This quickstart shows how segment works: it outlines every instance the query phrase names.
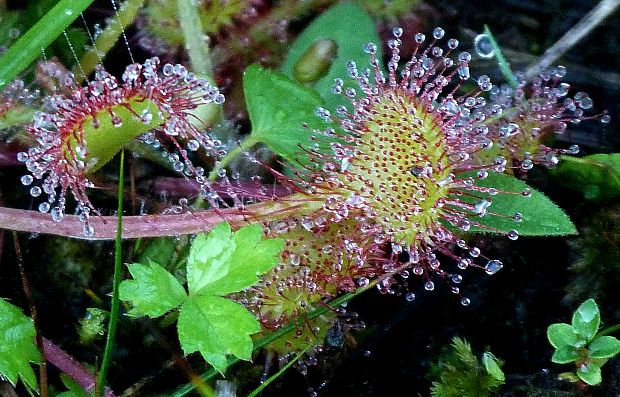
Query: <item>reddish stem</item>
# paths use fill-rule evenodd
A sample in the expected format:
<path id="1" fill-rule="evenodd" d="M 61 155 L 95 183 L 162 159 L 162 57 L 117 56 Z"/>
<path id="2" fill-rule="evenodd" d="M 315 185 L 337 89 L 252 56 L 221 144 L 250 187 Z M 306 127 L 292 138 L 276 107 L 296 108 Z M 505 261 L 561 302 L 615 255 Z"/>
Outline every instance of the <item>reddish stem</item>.
<path id="1" fill-rule="evenodd" d="M 96 377 L 88 371 L 76 360 L 49 340 L 43 337 L 43 342 L 45 359 L 67 375 L 87 392 L 90 393 L 94 390 L 96 383 Z M 113 391 L 108 387 L 106 387 L 105 397 L 115 397 Z"/>
<path id="2" fill-rule="evenodd" d="M 208 210 L 169 215 L 152 215 L 128 216 L 123 218 L 123 239 L 129 239 L 147 237 L 175 236 L 209 231 L 220 222 L 227 221 L 235 228 L 251 222 L 282 219 L 293 214 L 303 215 L 304 210 L 311 211 L 315 209 L 309 199 L 301 195 L 292 195 L 280 200 L 275 200 L 246 206 L 242 209 L 231 208 L 219 210 Z M 54 221 L 49 214 L 34 211 L 0 207 L 0 228 L 25 232 L 48 234 L 84 239 L 83 230 L 83 224 L 77 215 L 67 215 L 59 222 Z M 116 235 L 116 216 L 94 216 L 89 220 L 95 231 L 94 236 L 87 239 L 114 239 Z"/>

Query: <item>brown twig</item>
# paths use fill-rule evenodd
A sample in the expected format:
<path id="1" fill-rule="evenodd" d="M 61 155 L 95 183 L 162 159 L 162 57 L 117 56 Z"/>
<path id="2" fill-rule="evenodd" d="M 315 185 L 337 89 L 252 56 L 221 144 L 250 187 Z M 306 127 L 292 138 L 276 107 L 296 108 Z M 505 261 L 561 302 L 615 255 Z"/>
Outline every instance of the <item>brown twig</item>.
<path id="1" fill-rule="evenodd" d="M 27 303 L 28 303 L 30 314 L 34 324 L 36 345 L 43 358 L 44 356 L 44 352 L 43 339 L 41 334 L 41 330 L 36 308 L 32 295 L 32 290 L 25 270 L 23 258 L 18 238 L 17 232 L 13 231 L 14 248 L 16 257 L 16 262 L 19 270 L 23 288 Z M 39 365 L 39 387 L 41 397 L 48 397 L 48 381 L 46 360 L 42 359 Z"/>
<path id="2" fill-rule="evenodd" d="M 533 77 L 535 74 L 548 67 L 566 52 L 586 36 L 607 17 L 613 13 L 620 4 L 620 0 L 603 0 L 588 13 L 558 40 L 554 45 L 547 49 L 541 58 L 527 69 L 525 74 L 527 79 Z"/>

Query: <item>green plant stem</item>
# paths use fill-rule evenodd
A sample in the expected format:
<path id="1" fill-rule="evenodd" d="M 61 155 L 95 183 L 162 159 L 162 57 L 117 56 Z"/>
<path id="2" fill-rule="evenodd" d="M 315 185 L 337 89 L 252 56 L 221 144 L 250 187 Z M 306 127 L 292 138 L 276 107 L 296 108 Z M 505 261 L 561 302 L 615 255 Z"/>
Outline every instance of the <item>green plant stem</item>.
<path id="1" fill-rule="evenodd" d="M 41 55 L 42 50 L 49 46 L 92 2 L 92 0 L 61 0 L 16 42 L 0 59 L 0 89 L 10 82 L 19 74 L 31 64 L 35 59 Z"/>
<path id="2" fill-rule="evenodd" d="M 308 351 L 310 347 L 308 347 L 302 351 L 298 352 L 295 357 L 291 360 L 275 374 L 269 377 L 266 381 L 262 383 L 255 389 L 249 394 L 248 393 L 247 397 L 255 397 L 264 389 L 276 379 L 280 376 L 289 368 L 296 362 Z"/>
<path id="3" fill-rule="evenodd" d="M 108 331 L 104 353 L 99 373 L 97 388 L 97 396 L 103 397 L 105 392 L 106 379 L 114 348 L 115 338 L 117 327 L 120 304 L 119 291 L 119 287 L 121 280 L 122 246 L 122 225 L 123 203 L 124 175 L 124 150 L 121 150 L 120 159 L 118 194 L 117 219 L 117 233 L 115 243 L 115 258 L 113 280 L 112 298 Z"/>
<path id="4" fill-rule="evenodd" d="M 607 327 L 599 332 L 598 332 L 597 336 L 602 336 L 607 335 L 620 331 L 620 323 L 612 326 Z"/>
<path id="5" fill-rule="evenodd" d="M 227 153 L 214 167 L 209 174 L 208 179 L 211 181 L 217 180 L 219 171 L 224 168 L 233 160 L 239 155 L 245 151 L 248 150 L 260 142 L 260 141 L 256 139 L 250 135 L 236 147 L 232 150 Z"/>
<path id="6" fill-rule="evenodd" d="M 487 36 L 492 46 L 494 51 L 494 55 L 499 65 L 501 71 L 503 75 L 507 81 L 513 89 L 518 87 L 518 81 L 515 75 L 511 69 L 509 64 L 503 55 L 501 49 L 495 39 L 488 26 L 484 24 L 484 32 Z"/>
<path id="7" fill-rule="evenodd" d="M 185 46 L 190 59 L 191 68 L 194 72 L 202 77 L 210 77 L 212 80 L 213 72 L 213 67 L 207 43 L 205 40 L 205 34 L 200 21 L 197 1 L 193 0 L 177 0 L 177 8 L 180 25 L 183 32 Z"/>
<path id="8" fill-rule="evenodd" d="M 81 70 L 73 70 L 79 84 L 85 79 L 81 72 L 82 69 L 87 77 L 94 71 L 96 65 L 100 63 L 110 49 L 115 45 L 124 29 L 128 26 L 132 24 L 138 13 L 144 4 L 146 0 L 125 0 L 118 9 L 118 14 L 110 20 L 110 22 L 96 39 L 91 49 L 83 55 L 79 62 L 81 66 Z"/>
<path id="9" fill-rule="evenodd" d="M 190 69 L 199 77 L 207 80 L 210 84 L 216 85 L 213 76 L 213 64 L 209 48 L 199 15 L 198 2 L 195 0 L 177 0 L 177 9 L 179 21 L 183 34 L 185 46 L 190 60 Z M 222 118 L 223 113 L 220 106 L 213 104 L 207 104 L 198 107 L 191 112 L 196 118 L 198 122 L 198 128 L 202 129 L 206 126 L 211 126 L 217 124 Z"/>

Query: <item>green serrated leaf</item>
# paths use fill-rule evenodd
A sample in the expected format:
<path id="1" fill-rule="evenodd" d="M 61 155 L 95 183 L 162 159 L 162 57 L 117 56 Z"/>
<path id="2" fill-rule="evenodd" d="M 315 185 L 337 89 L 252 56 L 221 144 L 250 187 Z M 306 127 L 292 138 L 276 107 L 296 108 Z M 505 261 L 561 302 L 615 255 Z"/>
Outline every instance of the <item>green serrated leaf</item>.
<path id="1" fill-rule="evenodd" d="M 198 236 L 190 250 L 190 256 L 188 260 L 188 283 L 190 294 L 213 295 L 225 295 L 245 289 L 256 283 L 259 275 L 265 273 L 276 265 L 279 259 L 279 254 L 284 245 L 284 239 L 262 239 L 262 229 L 259 224 L 249 225 L 239 230 L 233 235 L 228 225 L 224 223 L 219 225 L 207 236 Z"/>
<path id="2" fill-rule="evenodd" d="M 225 298 L 214 296 L 196 296 L 192 299 L 201 309 L 203 312 L 208 313 L 208 319 L 215 331 L 218 338 L 226 349 L 226 353 L 231 354 L 243 360 L 249 360 L 251 355 L 253 345 L 250 335 L 260 331 L 260 324 L 254 316 L 250 313 L 241 305 Z M 235 329 L 235 333 L 230 331 Z"/>
<path id="3" fill-rule="evenodd" d="M 175 238 L 169 237 L 157 237 L 159 238 L 146 239 L 144 247 L 136 258 L 136 262 L 141 263 L 145 263 L 150 260 L 155 262 L 164 266 L 170 262 L 176 250 L 176 243 Z"/>
<path id="4" fill-rule="evenodd" d="M 254 346 L 250 335 L 260 331 L 260 323 L 243 306 L 221 296 L 248 288 L 258 281 L 258 276 L 270 270 L 277 262 L 284 245 L 284 239 L 263 239 L 261 224 L 248 225 L 233 234 L 230 225 L 224 222 L 219 224 L 208 234 L 197 235 L 190 248 L 187 264 L 187 277 L 189 296 L 177 280 L 160 266 L 153 262 L 149 265 L 135 264 L 129 267 L 134 280 L 126 280 L 121 285 L 120 293 L 123 299 L 131 301 L 134 306 L 131 313 L 137 315 L 159 316 L 176 307 L 181 305 L 177 326 L 180 343 L 185 354 L 197 352 L 218 371 L 223 373 L 228 363 L 227 355 L 232 355 L 240 359 L 249 360 Z"/>
<path id="5" fill-rule="evenodd" d="M 336 55 L 328 72 L 320 79 L 316 83 L 314 87 L 325 101 L 328 109 L 333 110 L 339 105 L 347 104 L 347 100 L 341 96 L 332 94 L 331 88 L 336 78 L 346 79 L 348 75 L 346 63 L 351 60 L 355 62 L 360 70 L 369 66 L 369 58 L 362 48 L 369 42 L 377 44 L 378 49 L 377 58 L 382 60 L 380 40 L 373 21 L 367 13 L 357 5 L 350 2 L 341 2 L 325 12 L 311 23 L 298 37 L 291 47 L 282 67 L 282 72 L 293 78 L 295 65 L 311 46 L 320 40 L 332 40 L 337 44 Z"/>
<path id="6" fill-rule="evenodd" d="M 593 299 L 589 299 L 580 305 L 573 315 L 572 320 L 572 326 L 576 333 L 582 336 L 586 341 L 590 341 L 597 333 L 600 325 L 600 313 L 596 303 Z"/>
<path id="7" fill-rule="evenodd" d="M 38 386 L 36 377 L 30 363 L 40 363 L 40 354 L 35 343 L 35 329 L 32 320 L 23 314 L 19 308 L 10 304 L 5 300 L 0 297 L 0 378 L 7 379 L 14 387 L 20 378 L 29 390 L 38 390 Z"/>
<path id="8" fill-rule="evenodd" d="M 550 343 L 554 348 L 571 347 L 577 347 L 580 339 L 571 325 L 564 323 L 556 323 L 549 326 L 547 330 L 547 336 Z"/>
<path id="9" fill-rule="evenodd" d="M 620 197 L 620 153 L 613 153 L 611 154 L 595 154 L 582 157 L 562 156 L 562 161 L 550 172 L 565 186 L 581 192 L 587 200 L 597 200 L 612 199 Z"/>
<path id="10" fill-rule="evenodd" d="M 494 188 L 500 191 L 515 193 L 513 194 L 499 194 L 486 197 L 493 202 L 488 211 L 508 216 L 504 217 L 488 214 L 483 217 L 472 218 L 488 228 L 472 227 L 469 231 L 487 233 L 495 231 L 505 233 L 516 229 L 521 236 L 560 236 L 577 234 L 576 228 L 564 211 L 542 193 L 530 187 L 524 182 L 510 175 L 491 172 L 485 180 L 477 180 L 475 185 Z M 517 212 L 522 214 L 522 221 L 518 223 L 511 218 Z M 525 197 L 521 194 L 526 188 L 531 190 L 531 197 Z"/>
<path id="11" fill-rule="evenodd" d="M 175 277 L 164 269 L 157 263 L 150 261 L 148 265 L 140 264 L 132 264 L 127 267 L 134 280 L 126 280 L 121 283 L 119 291 L 121 299 L 132 303 L 133 307 L 129 310 L 128 314 L 135 316 L 147 316 L 153 318 L 158 317 L 176 308 L 184 302 L 187 298 L 187 294 L 182 286 Z"/>
<path id="12" fill-rule="evenodd" d="M 594 339 L 588 347 L 589 355 L 592 358 L 604 359 L 605 358 L 610 358 L 620 353 L 620 342 L 617 338 L 610 336 L 599 336 Z"/>
<path id="13" fill-rule="evenodd" d="M 197 235 L 191 246 L 187 263 L 187 272 L 188 288 L 191 295 L 199 292 L 208 285 L 226 276 L 230 269 L 230 258 L 236 248 L 236 245 L 232 238 L 232 231 L 229 225 L 224 222 L 214 227 L 208 235 L 203 233 Z"/>
<path id="14" fill-rule="evenodd" d="M 253 345 L 250 335 L 260 331 L 260 324 L 252 314 L 239 304 L 224 298 L 216 296 L 199 296 L 192 296 L 189 302 L 185 304 L 179 318 L 178 328 L 180 341 L 185 354 L 199 351 L 210 364 L 221 373 L 225 371 L 227 363 L 226 355 L 231 354 L 243 360 L 249 360 L 251 356 Z"/>
<path id="15" fill-rule="evenodd" d="M 210 322 L 208 317 L 194 301 L 195 300 L 191 299 L 184 304 L 179 316 L 177 327 L 180 344 L 185 354 L 190 354 L 197 351 L 201 353 L 205 360 L 221 373 L 225 371 L 227 365 L 226 354 L 227 349 L 223 345 Z"/>
<path id="16" fill-rule="evenodd" d="M 218 371 L 223 373 L 227 364 L 227 355 L 231 354 L 240 359 L 249 360 L 253 346 L 250 335 L 260 331 L 260 322 L 242 306 L 221 296 L 246 289 L 258 281 L 258 276 L 268 271 L 276 265 L 284 245 L 284 239 L 262 239 L 262 225 L 255 224 L 244 227 L 233 233 L 228 223 L 220 223 L 207 235 L 202 234 L 196 237 L 191 247 L 187 265 L 188 284 L 190 301 L 182 308 L 178 324 L 179 338 L 185 354 L 197 351 Z"/>
<path id="17" fill-rule="evenodd" d="M 580 358 L 579 352 L 576 348 L 568 347 L 562 347 L 555 350 L 552 356 L 551 361 L 555 363 L 562 364 L 570 363 L 575 361 Z"/>
<path id="18" fill-rule="evenodd" d="M 307 147 L 311 144 L 310 137 L 313 133 L 313 129 L 323 127 L 324 123 L 315 113 L 317 107 L 323 106 L 323 101 L 316 92 L 302 86 L 281 73 L 254 65 L 250 65 L 244 73 L 243 80 L 245 99 L 252 126 L 252 132 L 250 138 L 256 142 L 261 142 L 267 145 L 275 152 L 292 164 L 296 164 L 306 157 L 300 146 Z"/>
<path id="19" fill-rule="evenodd" d="M 602 382 L 601 369 L 598 365 L 591 363 L 585 364 L 578 368 L 576 372 L 578 377 L 586 383 L 590 385 L 597 385 Z"/>

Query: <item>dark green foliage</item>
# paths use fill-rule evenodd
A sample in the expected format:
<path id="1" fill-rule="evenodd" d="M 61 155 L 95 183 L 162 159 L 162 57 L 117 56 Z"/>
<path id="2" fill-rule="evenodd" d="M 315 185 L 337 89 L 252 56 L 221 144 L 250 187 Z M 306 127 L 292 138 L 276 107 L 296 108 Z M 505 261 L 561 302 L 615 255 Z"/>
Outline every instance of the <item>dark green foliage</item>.
<path id="1" fill-rule="evenodd" d="M 578 158 L 576 157 L 564 156 L 557 168 L 553 169 L 552 174 L 565 186 L 578 191 L 582 193 L 585 199 L 595 201 L 601 201 L 617 199 L 620 195 L 620 153 L 613 153 L 611 154 L 596 154 Z"/>
<path id="2" fill-rule="evenodd" d="M 431 392 L 432 397 L 482 397 L 489 396 L 503 384 L 505 379 L 501 369 L 502 363 L 489 352 L 483 353 L 482 363 L 476 358 L 469 343 L 463 339 L 456 337 L 452 340 L 451 350 L 440 358 L 438 362 L 431 367 L 431 377 L 438 380 L 433 381 Z"/>
<path id="3" fill-rule="evenodd" d="M 610 321 L 620 319 L 620 309 L 617 292 L 620 288 L 620 241 L 620 207 L 615 206 L 601 209 L 590 218 L 580 229 L 580 235 L 570 242 L 572 248 L 576 253 L 576 258 L 570 267 L 573 277 L 566 288 L 565 303 L 574 306 L 592 296 L 600 305 Z"/>

